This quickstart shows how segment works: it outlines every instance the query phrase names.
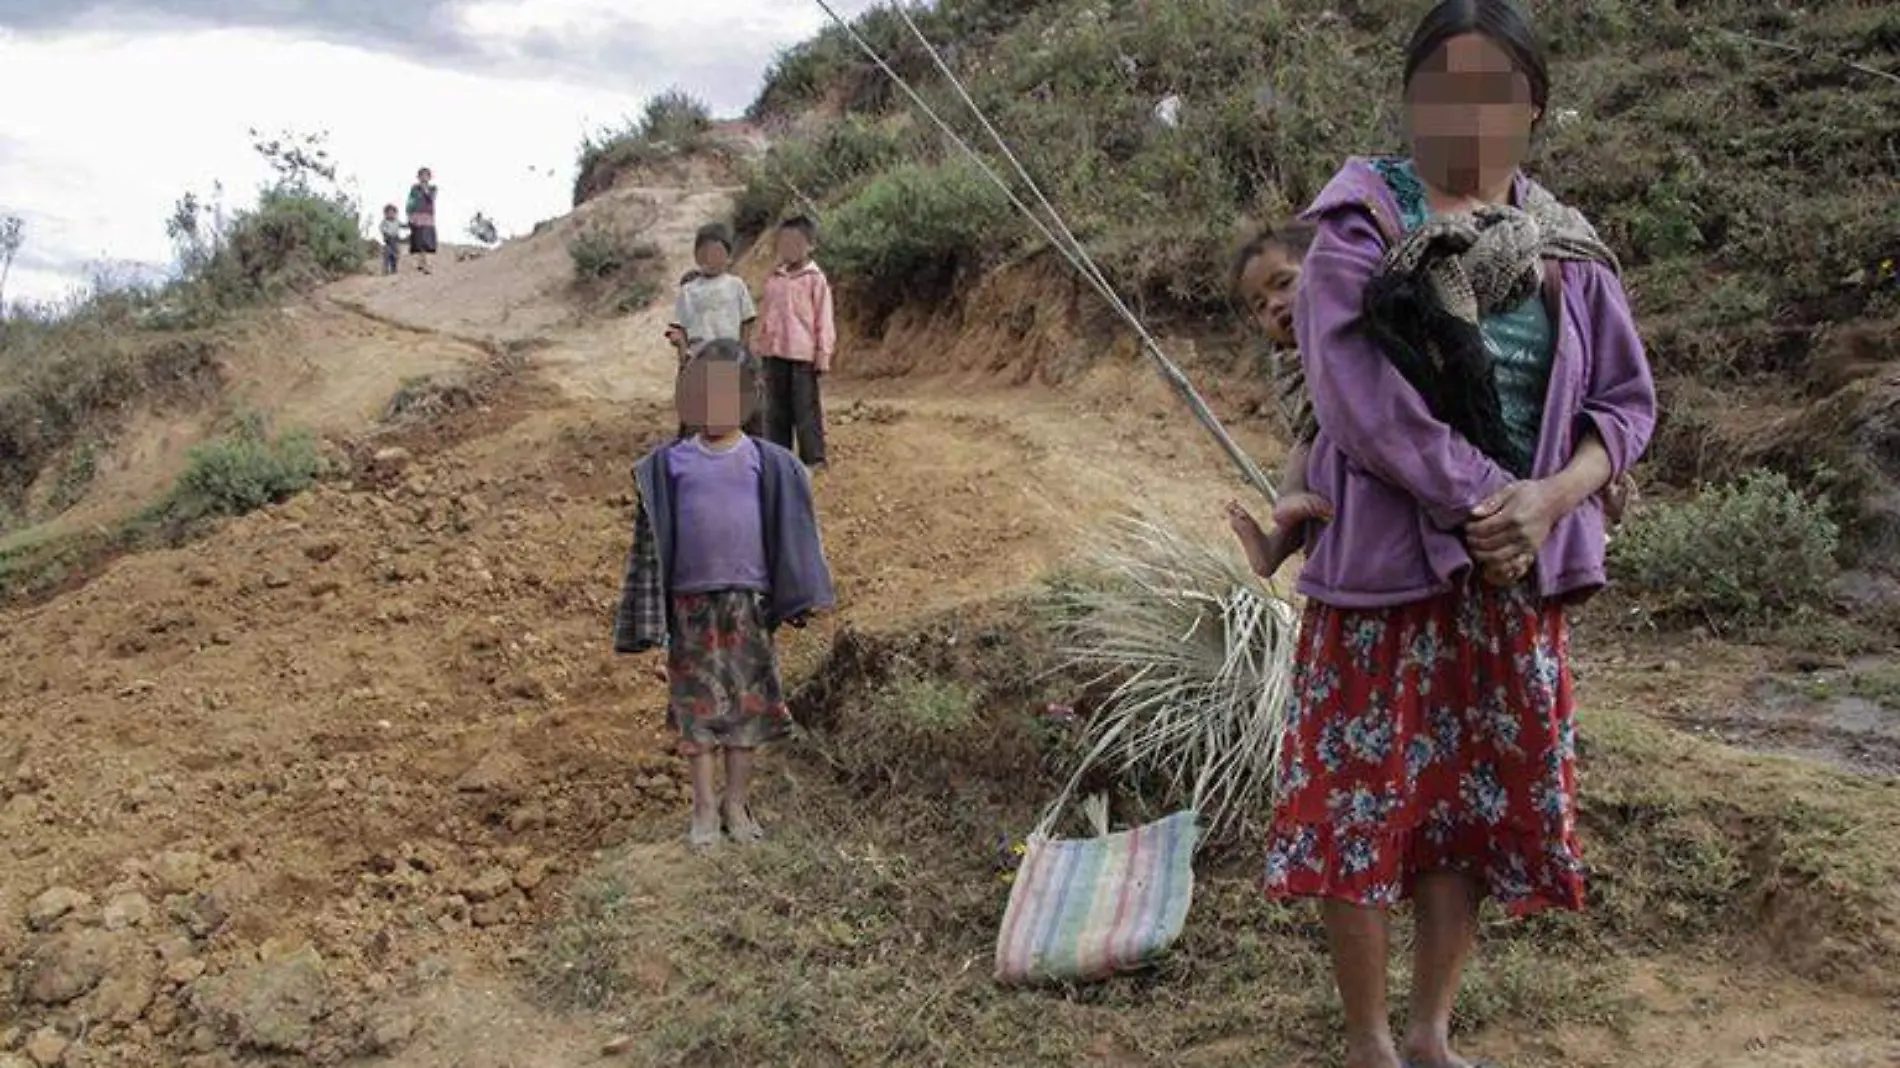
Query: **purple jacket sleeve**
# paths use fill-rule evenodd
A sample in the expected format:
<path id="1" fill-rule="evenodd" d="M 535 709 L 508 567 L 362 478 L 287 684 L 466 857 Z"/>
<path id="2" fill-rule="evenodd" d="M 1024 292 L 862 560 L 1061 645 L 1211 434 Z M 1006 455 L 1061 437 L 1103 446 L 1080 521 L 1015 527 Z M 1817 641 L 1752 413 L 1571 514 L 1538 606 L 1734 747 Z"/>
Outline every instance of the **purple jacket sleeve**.
<path id="1" fill-rule="evenodd" d="M 1623 287 L 1613 272 L 1600 266 L 1572 268 L 1587 271 L 1582 280 L 1583 309 L 1589 358 L 1586 392 L 1581 406 L 1579 432 L 1586 426 L 1593 428 L 1608 452 L 1614 475 L 1619 476 L 1635 464 L 1648 446 L 1657 419 L 1657 403 L 1651 370 Z"/>
<path id="2" fill-rule="evenodd" d="M 1373 220 L 1361 211 L 1340 208 L 1323 217 L 1305 264 L 1295 310 L 1296 333 L 1311 400 L 1320 429 L 1351 459 L 1379 479 L 1413 496 L 1435 527 L 1448 531 L 1462 527 L 1478 504 L 1513 480 L 1505 471 L 1430 412 L 1424 400 L 1357 325 L 1363 292 L 1382 256 L 1383 242 Z"/>

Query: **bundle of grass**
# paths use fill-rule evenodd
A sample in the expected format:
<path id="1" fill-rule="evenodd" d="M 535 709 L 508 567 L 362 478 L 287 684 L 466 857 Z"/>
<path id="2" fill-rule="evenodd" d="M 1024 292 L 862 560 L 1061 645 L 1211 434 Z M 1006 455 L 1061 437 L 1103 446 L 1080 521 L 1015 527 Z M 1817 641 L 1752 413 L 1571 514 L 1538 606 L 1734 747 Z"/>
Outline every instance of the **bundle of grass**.
<path id="1" fill-rule="evenodd" d="M 1291 686 L 1297 615 L 1290 605 L 1260 584 L 1234 550 L 1189 537 L 1163 521 L 1137 516 L 1116 521 L 1089 555 L 1084 578 L 1065 582 L 1056 596 L 1059 651 L 1064 669 L 1093 674 L 1097 684 L 1114 686 L 1088 724 L 1084 755 L 1072 772 L 1077 780 L 1103 767 L 1138 781 L 1161 783 L 1169 803 L 1187 803 L 1198 810 L 1207 840 L 1224 840 L 1248 816 L 1266 811 L 1270 800 Z"/>

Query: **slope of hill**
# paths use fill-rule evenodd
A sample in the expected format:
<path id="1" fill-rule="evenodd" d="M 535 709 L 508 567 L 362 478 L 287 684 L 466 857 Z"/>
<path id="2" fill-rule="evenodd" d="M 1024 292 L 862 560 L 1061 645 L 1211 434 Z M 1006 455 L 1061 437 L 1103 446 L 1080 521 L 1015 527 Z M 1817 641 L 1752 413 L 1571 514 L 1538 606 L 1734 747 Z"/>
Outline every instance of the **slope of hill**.
<path id="1" fill-rule="evenodd" d="M 604 318 L 568 295 L 567 241 L 595 223 L 661 244 L 667 272 L 683 269 L 693 228 L 728 209 L 725 177 L 631 168 L 566 221 L 430 278 L 347 279 L 291 320 L 323 376 L 304 386 L 259 343 L 254 402 L 372 439 L 349 474 L 178 547 L 123 556 L 91 582 L 36 606 L 0 610 L 0 837 L 0 1067 L 339 1065 L 514 1068 L 601 1063 L 707 1065 L 1324 1065 L 1337 1020 L 1316 924 L 1259 899 L 1252 850 L 1205 857 L 1185 941 L 1157 973 L 1079 991 L 1009 992 L 989 983 L 986 964 L 1005 893 L 995 854 L 1032 819 L 1065 736 L 1049 705 L 1087 704 L 1088 688 L 1049 674 L 1034 589 L 1109 515 L 1142 501 L 1220 537 L 1222 501 L 1242 491 L 1221 457 L 1070 281 L 1038 262 L 975 275 L 944 307 L 905 305 L 858 329 L 830 393 L 835 465 L 817 491 L 843 604 L 838 617 L 785 639 L 785 662 L 811 735 L 768 759 L 758 800 L 774 836 L 762 849 L 693 856 L 681 843 L 684 770 L 661 730 L 658 688 L 609 654 L 605 632 L 626 548 L 631 459 L 671 432 L 672 355 L 660 336 L 665 300 Z M 1460 1023 L 1477 1051 L 1526 1067 L 1877 1068 L 1900 1060 L 1899 981 L 1888 964 L 1900 950 L 1899 684 L 1890 657 L 1856 659 L 1629 630 L 1604 610 L 1583 619 L 1584 830 L 1595 890 L 1585 917 L 1488 927 Z M 1258 456 L 1277 454 L 1264 393 L 1242 359 L 1164 288 L 1149 301 L 1180 328 L 1170 341 Z M 468 376 L 467 397 L 392 427 L 350 426 L 408 371 L 501 352 L 500 373 Z M 944 2 L 998 62 L 1029 46 L 1017 23 L 1083 11 L 1067 2 Z M 1258 7 L 1189 3 L 1095 5 L 1101 34 Z M 879 97 L 847 72 L 815 85 L 815 98 Z M 1354 34 L 1397 4 L 1340 7 Z M 153 408 L 154 433 L 196 434 L 197 407 L 170 424 Z M 1759 751 L 1820 756 L 1831 768 Z"/>
<path id="2" fill-rule="evenodd" d="M 1900 388 L 1891 366 L 1900 329 L 1900 76 L 1900 10 L 1887 3 L 1586 3 L 1537 5 L 1553 56 L 1554 109 L 1531 167 L 1551 186 L 1594 218 L 1624 261 L 1667 404 L 1647 476 L 1685 486 L 1767 463 L 1833 492 L 1858 552 L 1885 565 L 1900 513 L 1891 412 Z M 915 16 L 1114 277 L 1156 319 L 1189 333 L 1226 333 L 1225 269 L 1247 221 L 1267 222 L 1305 205 L 1344 156 L 1397 149 L 1400 49 L 1422 5 L 1405 0 L 1282 0 L 1278 3 L 949 0 Z M 826 262 L 855 293 L 861 328 L 876 337 L 892 311 L 921 302 L 937 309 L 990 266 L 1045 254 L 1028 248 L 1029 228 L 959 165 L 958 157 L 841 33 L 832 29 L 783 56 L 754 107 L 755 118 L 786 131 L 750 182 L 740 215 L 756 227 L 791 207 L 821 207 L 831 234 Z M 897 17 L 880 8 L 858 22 L 861 32 L 954 123 L 980 141 L 980 131 Z M 1154 111 L 1169 96 L 1177 101 L 1177 125 L 1160 123 Z"/>

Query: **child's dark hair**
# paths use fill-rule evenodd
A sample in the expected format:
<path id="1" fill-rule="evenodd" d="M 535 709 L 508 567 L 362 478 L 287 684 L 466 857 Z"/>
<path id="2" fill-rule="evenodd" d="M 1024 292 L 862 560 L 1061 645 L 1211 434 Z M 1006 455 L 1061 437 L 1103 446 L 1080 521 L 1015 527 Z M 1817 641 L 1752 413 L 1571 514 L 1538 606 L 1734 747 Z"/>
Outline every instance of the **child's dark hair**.
<path id="1" fill-rule="evenodd" d="M 383 210 L 385 214 L 394 213 L 398 213 L 399 209 L 396 204 L 390 203 L 391 204 L 386 204 Z"/>
<path id="2" fill-rule="evenodd" d="M 730 232 L 722 223 L 711 223 L 699 228 L 695 236 L 694 249 L 695 253 L 709 244 L 719 244 L 730 254 L 733 246 L 733 239 Z"/>
<path id="3" fill-rule="evenodd" d="M 1407 47 L 1403 80 L 1408 93 L 1415 76 L 1451 39 L 1474 33 L 1488 39 L 1508 55 L 1516 72 L 1527 78 L 1533 105 L 1540 114 L 1546 110 L 1550 93 L 1550 76 L 1544 48 L 1529 16 L 1512 0 L 1442 0 L 1421 19 Z"/>
<path id="4" fill-rule="evenodd" d="M 779 226 L 780 231 L 795 231 L 803 235 L 809 243 L 817 244 L 818 228 L 816 222 L 811 217 L 804 215 L 797 215 L 783 221 Z"/>
<path id="5" fill-rule="evenodd" d="M 1238 289 L 1241 279 L 1250 263 L 1270 248 L 1277 247 L 1284 249 L 1296 260 L 1304 259 L 1317 233 L 1317 225 L 1310 220 L 1295 218 L 1264 230 L 1241 248 L 1233 264 L 1230 277 L 1230 288 Z"/>
<path id="6" fill-rule="evenodd" d="M 741 427 L 749 433 L 757 435 L 756 428 L 762 416 L 762 384 L 759 362 L 740 341 L 729 339 L 714 339 L 705 344 L 682 364 L 680 374 L 682 380 L 690 370 L 704 364 L 724 364 L 737 366 L 741 398 Z"/>

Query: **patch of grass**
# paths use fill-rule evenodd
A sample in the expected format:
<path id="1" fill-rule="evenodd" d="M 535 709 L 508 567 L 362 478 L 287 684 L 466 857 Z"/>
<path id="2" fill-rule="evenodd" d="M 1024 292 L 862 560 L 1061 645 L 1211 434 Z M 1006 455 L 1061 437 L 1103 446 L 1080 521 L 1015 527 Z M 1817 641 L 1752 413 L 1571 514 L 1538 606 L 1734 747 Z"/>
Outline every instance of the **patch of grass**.
<path id="1" fill-rule="evenodd" d="M 579 151 L 572 203 L 577 206 L 613 188 L 623 173 L 690 155 L 709 146 L 708 137 L 713 125 L 709 104 L 676 87 L 648 98 L 639 117 L 616 128 L 605 129 L 585 137 Z"/>
<path id="2" fill-rule="evenodd" d="M 314 438 L 306 432 L 293 430 L 272 438 L 258 418 L 244 418 L 232 432 L 192 450 L 188 466 L 160 510 L 172 516 L 186 520 L 217 516 L 239 516 L 287 499 L 315 484 L 325 469 Z"/>
<path id="3" fill-rule="evenodd" d="M 1704 488 L 1692 499 L 1679 503 L 1657 503 L 1641 509 L 1610 544 L 1610 561 L 1616 575 L 1659 618 L 1703 622 L 1717 629 L 1771 625 L 1823 605 L 1837 571 L 1840 532 L 1825 503 L 1799 491 L 1783 474 L 1759 469 L 1732 484 Z"/>
<path id="4" fill-rule="evenodd" d="M 908 303 L 942 301 L 956 293 L 961 285 L 998 261 L 1023 238 L 1008 200 L 972 168 L 950 165 L 938 166 L 903 166 L 880 175 L 834 211 L 827 225 L 826 261 L 840 271 L 863 321 L 875 328 L 888 314 Z"/>
<path id="5" fill-rule="evenodd" d="M 619 314 L 643 308 L 661 296 L 666 288 L 661 274 L 665 266 L 664 250 L 636 230 L 631 230 L 600 220 L 591 220 L 570 240 L 569 249 L 577 289 L 590 300 Z"/>
<path id="6" fill-rule="evenodd" d="M 642 912 L 635 901 L 625 876 L 616 865 L 611 864 L 582 875 L 567 891 L 565 906 L 558 918 L 543 929 L 532 960 L 536 987 L 554 1005 L 567 1010 L 598 1010 L 608 1007 L 633 988 L 634 980 L 629 968 L 633 964 Z"/>

